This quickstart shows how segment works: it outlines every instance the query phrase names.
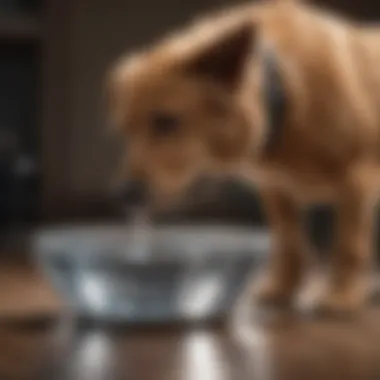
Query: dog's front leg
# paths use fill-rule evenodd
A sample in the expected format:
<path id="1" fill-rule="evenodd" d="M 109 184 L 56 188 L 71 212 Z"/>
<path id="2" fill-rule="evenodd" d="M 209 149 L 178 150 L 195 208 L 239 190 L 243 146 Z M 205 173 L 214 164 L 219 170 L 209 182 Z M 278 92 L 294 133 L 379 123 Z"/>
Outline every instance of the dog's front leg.
<path id="1" fill-rule="evenodd" d="M 255 290 L 255 298 L 259 303 L 277 305 L 285 305 L 290 304 L 301 282 L 305 267 L 308 263 L 311 256 L 304 232 L 303 227 L 303 213 L 299 204 L 287 194 L 281 191 L 273 190 L 267 190 L 261 194 L 270 227 L 272 235 L 272 249 L 268 268 L 266 272 Z"/>
<path id="2" fill-rule="evenodd" d="M 331 266 L 331 272 L 327 278 L 326 289 L 316 306 L 318 311 L 322 312 L 339 313 L 351 312 L 360 309 L 364 304 L 369 294 L 369 271 L 371 262 L 372 246 L 373 218 L 374 209 L 373 198 L 369 193 L 368 189 L 364 181 L 357 177 L 358 179 L 347 184 L 341 196 L 337 211 L 338 223 L 337 228 L 336 243 L 333 250 Z"/>

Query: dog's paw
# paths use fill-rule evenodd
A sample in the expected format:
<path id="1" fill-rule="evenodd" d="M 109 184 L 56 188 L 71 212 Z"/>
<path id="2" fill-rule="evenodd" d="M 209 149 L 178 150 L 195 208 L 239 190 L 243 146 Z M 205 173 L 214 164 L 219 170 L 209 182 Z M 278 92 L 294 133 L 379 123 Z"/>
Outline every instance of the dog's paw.
<path id="1" fill-rule="evenodd" d="M 313 313 L 318 316 L 347 317 L 349 317 L 357 314 L 364 309 L 367 302 L 367 295 L 365 291 L 360 291 L 355 286 L 354 288 L 338 289 L 332 289 L 323 293 L 315 303 L 312 309 Z"/>
<path id="2" fill-rule="evenodd" d="M 295 286 L 291 286 L 288 282 L 282 281 L 271 276 L 267 276 L 262 279 L 254 286 L 253 295 L 253 299 L 256 305 L 267 307 L 284 308 L 292 306 L 294 299 L 295 290 Z"/>

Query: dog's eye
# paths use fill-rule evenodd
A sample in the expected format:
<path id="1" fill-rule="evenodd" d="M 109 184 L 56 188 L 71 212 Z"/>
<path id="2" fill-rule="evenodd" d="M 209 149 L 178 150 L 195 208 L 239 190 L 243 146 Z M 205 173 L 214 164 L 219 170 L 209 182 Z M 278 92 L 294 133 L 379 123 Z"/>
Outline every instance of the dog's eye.
<path id="1" fill-rule="evenodd" d="M 155 113 L 152 118 L 152 125 L 153 133 L 155 137 L 164 137 L 172 134 L 178 131 L 180 123 L 179 119 L 176 115 L 168 113 Z"/>

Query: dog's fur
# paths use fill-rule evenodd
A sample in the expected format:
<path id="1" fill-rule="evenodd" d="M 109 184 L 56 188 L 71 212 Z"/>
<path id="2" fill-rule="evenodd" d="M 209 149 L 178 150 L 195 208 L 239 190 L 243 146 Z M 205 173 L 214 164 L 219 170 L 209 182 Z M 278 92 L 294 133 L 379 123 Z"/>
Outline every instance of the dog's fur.
<path id="1" fill-rule="evenodd" d="M 337 215 L 336 243 L 326 290 L 317 305 L 322 311 L 355 311 L 364 304 L 369 292 L 367 281 L 371 260 L 371 240 L 373 207 L 378 195 L 380 173 L 380 30 L 353 23 L 330 13 L 296 1 L 277 0 L 232 9 L 200 20 L 140 53 L 122 59 L 111 71 L 109 83 L 113 119 L 128 140 L 127 176 L 146 180 L 157 199 L 170 199 L 182 193 L 201 175 L 236 174 L 254 182 L 259 187 L 274 234 L 273 253 L 266 281 L 259 294 L 260 300 L 281 303 L 291 301 L 300 284 L 305 267 L 309 260 L 309 250 L 303 234 L 302 213 L 305 205 L 316 202 L 334 202 Z M 281 138 L 269 154 L 265 148 L 268 137 L 268 125 L 263 90 L 263 55 L 267 48 L 275 52 L 287 99 L 287 107 Z"/>

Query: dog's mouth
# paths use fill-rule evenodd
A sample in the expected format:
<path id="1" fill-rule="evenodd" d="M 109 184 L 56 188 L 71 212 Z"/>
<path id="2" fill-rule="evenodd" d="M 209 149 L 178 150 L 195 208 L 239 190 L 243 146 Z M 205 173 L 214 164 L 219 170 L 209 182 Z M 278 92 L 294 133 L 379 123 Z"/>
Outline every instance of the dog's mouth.
<path id="1" fill-rule="evenodd" d="M 157 216 L 160 220 L 162 214 L 166 218 L 172 215 L 191 214 L 193 210 L 198 210 L 203 207 L 212 210 L 213 206 L 219 201 L 226 185 L 231 182 L 239 182 L 245 184 L 247 182 L 252 186 L 252 176 L 257 178 L 257 173 L 252 172 L 252 168 L 242 167 L 240 171 L 236 168 L 230 172 L 203 172 L 181 183 L 173 181 L 171 187 L 169 181 L 165 181 L 165 186 L 150 186 L 147 184 L 138 184 L 132 183 L 126 186 L 124 192 L 124 196 L 120 202 L 123 214 L 128 221 L 134 218 L 136 214 L 151 214 L 153 219 Z"/>
<path id="2" fill-rule="evenodd" d="M 125 217 L 128 222 L 134 219 L 136 215 L 146 214 L 155 215 L 178 215 L 182 213 L 187 213 L 203 204 L 211 203 L 217 199 L 221 183 L 220 179 L 210 175 L 200 175 L 192 180 L 181 186 L 165 187 L 153 187 L 138 185 L 134 183 L 129 183 L 123 186 L 122 194 L 119 197 L 119 203 Z"/>

